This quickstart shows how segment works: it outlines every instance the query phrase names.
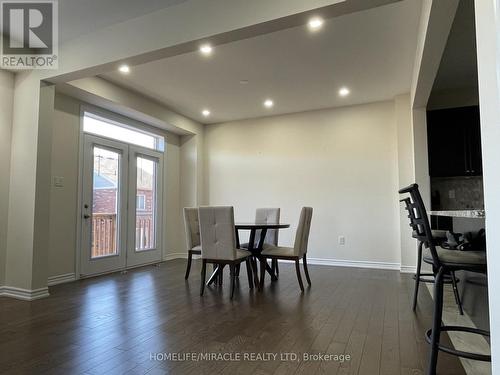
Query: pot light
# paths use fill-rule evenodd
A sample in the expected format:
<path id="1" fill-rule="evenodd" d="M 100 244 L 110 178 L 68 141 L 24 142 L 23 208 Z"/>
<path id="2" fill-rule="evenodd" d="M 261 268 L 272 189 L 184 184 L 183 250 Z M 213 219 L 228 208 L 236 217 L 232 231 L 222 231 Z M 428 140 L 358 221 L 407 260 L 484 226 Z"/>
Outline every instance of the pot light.
<path id="1" fill-rule="evenodd" d="M 211 54 L 213 49 L 211 45 L 207 44 L 201 45 L 199 49 L 202 54 L 207 55 Z"/>
<path id="2" fill-rule="evenodd" d="M 350 94 L 350 90 L 346 87 L 342 87 L 339 91 L 340 92 L 338 92 L 340 96 L 344 97 L 349 95 Z"/>
<path id="3" fill-rule="evenodd" d="M 208 109 L 204 109 L 203 111 L 202 109 L 202 114 L 204 117 L 208 117 L 211 113 Z"/>
<path id="4" fill-rule="evenodd" d="M 274 104 L 273 100 L 269 99 L 268 99 L 263 102 L 265 103 L 263 103 L 266 108 L 272 108 Z"/>
<path id="5" fill-rule="evenodd" d="M 122 65 L 118 68 L 119 72 L 123 73 L 124 74 L 128 74 L 130 72 L 130 68 L 129 66 L 124 64 L 125 65 Z"/>
<path id="6" fill-rule="evenodd" d="M 309 29 L 313 31 L 317 30 L 321 28 L 324 22 L 322 18 L 316 17 L 309 19 L 308 25 Z"/>

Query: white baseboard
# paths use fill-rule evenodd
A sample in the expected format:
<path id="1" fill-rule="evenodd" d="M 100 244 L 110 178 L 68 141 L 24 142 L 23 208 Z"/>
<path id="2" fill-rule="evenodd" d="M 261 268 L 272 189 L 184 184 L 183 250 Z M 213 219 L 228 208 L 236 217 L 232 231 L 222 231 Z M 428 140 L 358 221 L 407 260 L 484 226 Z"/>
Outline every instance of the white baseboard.
<path id="1" fill-rule="evenodd" d="M 167 261 L 175 259 L 187 259 L 187 253 L 172 253 L 165 255 L 163 258 L 164 261 Z"/>
<path id="2" fill-rule="evenodd" d="M 340 260 L 336 259 L 321 258 L 317 258 L 307 257 L 308 264 L 315 265 L 321 265 L 343 267 L 368 268 L 373 269 L 396 270 L 400 270 L 400 265 L 401 264 L 397 263 L 366 261 Z"/>
<path id="3" fill-rule="evenodd" d="M 416 266 L 405 266 L 401 265 L 401 273 L 405 273 L 414 274 L 416 273 Z"/>
<path id="4" fill-rule="evenodd" d="M 4 287 L 0 287 L 0 296 L 10 297 L 16 299 L 28 301 L 32 301 L 38 299 L 48 297 L 49 295 L 48 287 L 41 288 L 33 290 L 30 290 L 21 288 L 6 286 L 2 286 Z"/>
<path id="5" fill-rule="evenodd" d="M 173 253 L 165 255 L 163 260 L 166 261 L 172 260 L 175 259 L 187 259 L 187 253 Z M 193 259 L 201 259 L 201 255 L 199 255 L 195 254 L 194 256 L 193 254 Z"/>
<path id="6" fill-rule="evenodd" d="M 399 263 L 380 262 L 366 261 L 360 261 L 342 260 L 323 258 L 314 258 L 308 257 L 307 260 L 309 265 L 322 265 L 327 266 L 348 267 L 365 268 L 376 269 L 393 270 L 397 270 L 403 272 L 410 272 L 408 271 L 403 271 Z M 171 260 L 180 258 L 184 259 L 188 258 L 186 253 L 173 253 L 166 256 L 164 260 Z"/>
<path id="7" fill-rule="evenodd" d="M 76 280 L 76 276 L 75 273 L 68 273 L 66 274 L 58 275 L 49 277 L 48 280 L 48 286 L 52 286 L 64 283 L 71 282 Z"/>

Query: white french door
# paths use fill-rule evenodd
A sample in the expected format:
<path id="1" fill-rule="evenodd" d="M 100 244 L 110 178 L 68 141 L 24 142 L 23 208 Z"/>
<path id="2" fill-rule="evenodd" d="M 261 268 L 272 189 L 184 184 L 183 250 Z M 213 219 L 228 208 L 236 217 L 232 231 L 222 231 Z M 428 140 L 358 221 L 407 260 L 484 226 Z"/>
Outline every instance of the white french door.
<path id="1" fill-rule="evenodd" d="M 86 276 L 121 270 L 131 267 L 161 261 L 162 163 L 163 154 L 157 151 L 93 135 L 85 134 L 83 150 L 82 195 L 82 216 L 80 274 Z"/>

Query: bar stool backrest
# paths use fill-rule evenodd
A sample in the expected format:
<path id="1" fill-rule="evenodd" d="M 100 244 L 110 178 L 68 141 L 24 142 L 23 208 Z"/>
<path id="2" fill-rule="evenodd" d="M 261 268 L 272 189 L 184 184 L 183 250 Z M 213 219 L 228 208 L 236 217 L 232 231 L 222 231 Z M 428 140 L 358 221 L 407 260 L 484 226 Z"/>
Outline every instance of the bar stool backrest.
<path id="1" fill-rule="evenodd" d="M 418 184 L 413 184 L 399 190 L 399 194 L 410 194 L 402 199 L 400 201 L 405 203 L 408 216 L 412 230 L 412 237 L 422 242 L 426 248 L 429 248 L 433 259 L 434 266 L 439 268 L 440 262 L 435 246 L 435 242 L 433 239 L 432 232 L 423 200 L 419 191 Z"/>

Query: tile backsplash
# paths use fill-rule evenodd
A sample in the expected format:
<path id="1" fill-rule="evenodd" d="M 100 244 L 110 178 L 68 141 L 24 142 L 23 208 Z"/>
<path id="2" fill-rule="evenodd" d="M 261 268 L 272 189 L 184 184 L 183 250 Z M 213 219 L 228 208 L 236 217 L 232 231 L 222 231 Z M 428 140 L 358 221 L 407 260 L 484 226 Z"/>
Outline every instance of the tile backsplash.
<path id="1" fill-rule="evenodd" d="M 484 209 L 483 188 L 483 181 L 482 177 L 435 177 L 431 179 L 432 205 L 432 209 L 437 210 L 449 210 L 472 209 Z"/>

